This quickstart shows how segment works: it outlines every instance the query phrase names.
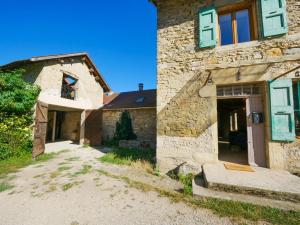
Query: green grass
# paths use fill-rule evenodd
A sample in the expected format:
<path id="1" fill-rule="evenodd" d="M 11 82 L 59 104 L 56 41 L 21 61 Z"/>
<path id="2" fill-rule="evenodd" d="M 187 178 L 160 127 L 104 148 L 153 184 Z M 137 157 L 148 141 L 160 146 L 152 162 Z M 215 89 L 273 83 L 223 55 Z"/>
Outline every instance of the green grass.
<path id="1" fill-rule="evenodd" d="M 192 183 L 194 176 L 194 175 L 190 173 L 190 174 L 185 175 L 183 174 L 179 174 L 178 177 L 179 181 L 183 184 L 184 188 L 183 189 L 183 193 L 187 195 L 191 195 L 193 194 L 192 187 Z"/>
<path id="2" fill-rule="evenodd" d="M 129 178 L 125 176 L 118 176 L 111 174 L 106 171 L 102 170 L 96 170 L 101 174 L 117 179 L 121 179 L 125 182 L 130 186 L 145 192 L 152 191 L 158 192 L 161 196 L 168 197 L 171 201 L 176 202 L 183 202 L 188 205 L 195 207 L 210 209 L 212 212 L 221 217 L 227 217 L 231 218 L 236 221 L 240 221 L 245 220 L 257 222 L 258 221 L 264 221 L 272 224 L 289 225 L 298 225 L 300 220 L 300 211 L 290 211 L 274 208 L 235 201 L 212 198 L 206 197 L 200 198 L 196 198 L 190 195 L 187 195 L 183 193 L 168 191 L 161 189 L 151 185 L 136 181 L 134 181 Z"/>
<path id="3" fill-rule="evenodd" d="M 73 174 L 72 177 L 75 177 L 80 175 L 84 175 L 91 172 L 92 168 L 92 166 L 90 165 L 83 165 L 81 169 Z"/>
<path id="4" fill-rule="evenodd" d="M 106 163 L 108 163 L 120 165 L 125 165 L 130 166 L 147 171 L 149 173 L 156 175 L 158 175 L 158 170 L 155 169 L 155 164 L 154 159 L 155 155 L 155 151 L 150 149 L 134 149 L 120 148 L 116 148 L 116 149 L 99 158 L 99 161 Z"/>
<path id="5" fill-rule="evenodd" d="M 64 160 L 71 162 L 74 161 L 79 161 L 80 159 L 80 157 L 71 157 Z"/>
<path id="6" fill-rule="evenodd" d="M 122 148 L 118 148 L 108 153 L 99 159 L 100 161 L 109 163 L 118 164 L 129 165 L 133 163 L 131 162 L 142 161 L 146 161 L 150 163 L 154 164 L 153 159 L 155 156 L 155 151 L 153 150 L 147 149 L 143 150 L 139 149 L 130 149 Z"/>
<path id="7" fill-rule="evenodd" d="M 74 184 L 72 183 L 68 183 L 63 185 L 62 184 L 62 189 L 63 191 L 67 191 L 68 189 L 72 188 Z"/>
<path id="8" fill-rule="evenodd" d="M 36 164 L 47 161 L 54 158 L 54 157 L 63 152 L 56 152 L 58 153 L 53 153 L 45 154 L 41 155 L 35 159 L 32 159 L 32 155 L 29 153 L 20 157 L 16 158 L 12 158 L 5 160 L 0 161 L 0 179 L 3 178 L 4 178 L 8 175 L 7 174 L 16 172 L 21 168 L 25 167 L 32 164 Z"/>
<path id="9" fill-rule="evenodd" d="M 73 167 L 67 166 L 60 166 L 58 169 L 58 171 L 63 172 L 61 171 L 69 170 Z"/>
<path id="10" fill-rule="evenodd" d="M 1 183 L 0 184 L 0 192 L 2 192 L 13 188 L 14 186 L 5 182 Z"/>
<path id="11" fill-rule="evenodd" d="M 76 181 L 72 183 L 67 183 L 61 186 L 61 189 L 64 191 L 66 191 L 70 189 L 75 186 L 79 185 L 80 184 L 84 182 L 82 181 Z"/>

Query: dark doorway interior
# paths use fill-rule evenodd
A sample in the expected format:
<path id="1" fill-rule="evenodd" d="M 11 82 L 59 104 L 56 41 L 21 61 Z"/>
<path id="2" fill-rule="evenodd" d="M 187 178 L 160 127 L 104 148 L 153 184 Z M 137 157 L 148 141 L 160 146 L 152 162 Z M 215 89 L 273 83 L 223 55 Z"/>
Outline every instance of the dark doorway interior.
<path id="1" fill-rule="evenodd" d="M 219 160 L 229 162 L 243 164 L 248 164 L 247 141 L 247 132 L 246 109 L 246 99 L 238 98 L 232 99 L 218 99 L 217 105 L 218 115 L 218 138 L 219 156 Z"/>
<path id="2" fill-rule="evenodd" d="M 65 112 L 60 111 L 56 111 L 56 117 L 55 134 L 55 140 L 61 140 L 62 138 L 62 125 L 64 121 L 65 117 Z M 54 111 L 49 111 L 48 114 L 49 115 L 48 118 L 47 136 L 47 142 L 51 142 L 52 140 L 53 125 L 54 115 Z"/>

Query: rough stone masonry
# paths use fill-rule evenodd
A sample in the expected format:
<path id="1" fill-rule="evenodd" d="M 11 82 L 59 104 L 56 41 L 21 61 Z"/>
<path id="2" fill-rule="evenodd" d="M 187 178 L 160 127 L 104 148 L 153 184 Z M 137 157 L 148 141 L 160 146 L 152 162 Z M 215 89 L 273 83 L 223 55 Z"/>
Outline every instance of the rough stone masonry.
<path id="1" fill-rule="evenodd" d="M 244 43 L 205 49 L 199 49 L 198 45 L 199 37 L 198 31 L 199 23 L 198 14 L 200 8 L 211 5 L 212 1 L 216 7 L 220 7 L 242 1 L 231 0 L 201 1 L 197 0 L 155 0 L 158 13 L 158 21 L 157 90 L 157 157 L 160 170 L 166 172 L 185 162 L 199 169 L 203 163 L 218 161 L 217 109 L 216 86 L 227 84 L 259 83 L 264 89 L 264 106 L 267 112 L 268 108 L 268 95 L 266 89 L 266 81 L 279 75 L 295 67 L 300 64 L 300 2 L 296 0 L 287 0 L 288 34 L 263 40 L 260 35 L 260 26 L 257 27 L 257 36 L 256 40 Z M 298 174 L 300 170 L 300 144 L 299 140 L 292 143 L 274 142 L 270 141 L 270 121 L 266 112 L 265 131 L 266 136 L 265 145 L 267 167 L 277 169 L 285 169 Z M 200 97 L 199 92 L 211 74 L 213 82 L 208 91 L 208 97 Z M 237 81 L 236 76 L 238 69 L 244 65 L 241 69 L 241 79 Z M 286 75 L 288 77 L 294 77 L 294 72 Z M 257 24 L 261 23 L 258 16 Z"/>

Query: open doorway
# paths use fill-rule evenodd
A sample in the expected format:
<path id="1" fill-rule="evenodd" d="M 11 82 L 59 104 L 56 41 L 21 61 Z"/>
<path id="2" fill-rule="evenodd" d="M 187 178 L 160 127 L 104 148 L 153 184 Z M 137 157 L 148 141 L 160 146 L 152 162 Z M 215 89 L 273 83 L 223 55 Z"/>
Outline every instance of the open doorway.
<path id="1" fill-rule="evenodd" d="M 217 99 L 218 123 L 218 142 L 219 154 L 218 156 L 220 161 L 230 162 L 235 163 L 248 165 L 248 150 L 247 133 L 246 98 L 231 98 L 229 99 Z"/>
<path id="2" fill-rule="evenodd" d="M 64 141 L 68 140 L 73 142 L 74 143 L 79 143 L 80 139 L 80 135 L 81 125 L 80 126 L 81 118 L 81 111 L 67 111 L 49 110 L 48 113 L 48 118 L 47 133 L 46 140 L 48 143 L 51 142 L 55 142 Z"/>

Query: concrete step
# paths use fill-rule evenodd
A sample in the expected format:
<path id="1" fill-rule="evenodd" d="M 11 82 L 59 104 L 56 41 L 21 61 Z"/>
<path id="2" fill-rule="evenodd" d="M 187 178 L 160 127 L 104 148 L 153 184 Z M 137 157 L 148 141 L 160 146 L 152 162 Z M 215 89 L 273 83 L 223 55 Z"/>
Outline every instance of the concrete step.
<path id="1" fill-rule="evenodd" d="M 293 202 L 284 200 L 280 200 L 272 199 L 255 195 L 243 194 L 235 192 L 235 193 L 216 190 L 209 189 L 205 187 L 205 182 L 203 177 L 201 177 L 197 176 L 193 181 L 193 194 L 194 196 L 215 198 L 235 201 L 255 204 L 256 205 L 267 206 L 275 208 L 279 208 L 285 210 L 290 210 L 299 211 L 300 209 L 300 204 L 298 203 Z"/>
<path id="2" fill-rule="evenodd" d="M 224 167 L 223 163 L 219 163 L 215 164 L 204 164 L 203 169 L 204 185 L 208 188 L 213 190 L 244 194 L 248 194 L 265 197 L 266 198 L 281 200 L 285 200 L 297 203 L 300 203 L 300 178 L 291 174 L 286 171 L 280 171 L 272 170 L 264 168 L 256 167 L 252 167 L 255 172 L 248 172 L 242 171 L 228 170 Z"/>

